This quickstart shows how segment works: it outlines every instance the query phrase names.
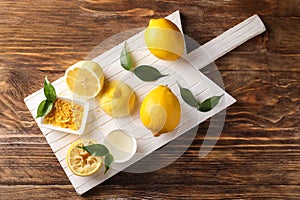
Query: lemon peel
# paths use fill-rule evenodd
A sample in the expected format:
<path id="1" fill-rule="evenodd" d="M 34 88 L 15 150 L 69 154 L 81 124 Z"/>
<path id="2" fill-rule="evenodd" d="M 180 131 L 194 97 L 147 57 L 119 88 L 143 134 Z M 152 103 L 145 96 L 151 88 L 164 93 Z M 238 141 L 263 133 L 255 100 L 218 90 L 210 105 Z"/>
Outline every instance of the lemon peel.
<path id="1" fill-rule="evenodd" d="M 159 18 L 161 19 L 151 19 L 148 26 L 145 31 L 144 36 L 145 42 L 147 47 L 151 53 L 155 56 L 160 59 L 167 60 L 176 60 L 183 54 L 184 50 L 184 43 L 183 36 L 179 29 L 174 23 L 169 20 L 164 18 Z"/>
<path id="2" fill-rule="evenodd" d="M 123 117 L 129 115 L 133 109 L 137 98 L 135 93 L 131 87 L 125 83 L 121 81 L 111 81 L 107 83 L 106 83 L 100 94 L 100 106 L 105 113 L 112 117 Z"/>
<path id="3" fill-rule="evenodd" d="M 167 86 L 160 85 L 156 88 L 148 93 L 148 94 L 144 99 L 141 105 L 140 112 L 140 118 L 145 127 L 152 132 L 154 136 L 158 136 L 164 133 L 170 132 L 175 129 L 178 125 L 180 121 L 181 113 L 181 109 L 180 104 L 177 98 Z"/>

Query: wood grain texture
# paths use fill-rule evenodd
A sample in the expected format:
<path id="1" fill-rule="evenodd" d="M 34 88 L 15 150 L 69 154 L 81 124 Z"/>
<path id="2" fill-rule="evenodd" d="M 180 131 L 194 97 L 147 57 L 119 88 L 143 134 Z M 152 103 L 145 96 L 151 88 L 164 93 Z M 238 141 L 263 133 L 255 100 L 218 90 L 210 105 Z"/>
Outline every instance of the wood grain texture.
<path id="1" fill-rule="evenodd" d="M 235 1 L 210 1 L 206 0 L 194 1 L 169 0 L 165 1 L 101 1 L 89 0 L 67 1 L 22 1 L 2 0 L 0 4 L 0 167 L 0 199 L 110 199 L 114 198 L 147 199 L 300 199 L 300 57 L 300 6 L 297 0 L 276 1 L 272 0 L 252 1 L 245 0 Z M 209 120 L 199 126 L 197 135 L 191 146 L 178 160 L 167 167 L 155 172 L 140 174 L 121 173 L 87 193 L 82 197 L 78 197 L 64 173 L 46 141 L 23 102 L 23 98 L 42 87 L 42 78 L 47 74 L 51 82 L 62 76 L 66 68 L 77 61 L 86 58 L 91 50 L 107 38 L 115 34 L 129 29 L 145 27 L 150 18 L 163 17 L 178 9 L 181 11 L 184 31 L 201 45 L 257 12 L 268 29 L 265 33 L 254 38 L 216 61 L 224 82 L 226 90 L 236 98 L 237 102 L 227 110 L 226 122 L 222 134 L 213 150 L 203 159 L 198 159 L 198 153 L 209 125 Z M 174 152 L 184 147 L 174 146 Z M 166 157 L 172 158 L 172 154 L 166 152 Z"/>

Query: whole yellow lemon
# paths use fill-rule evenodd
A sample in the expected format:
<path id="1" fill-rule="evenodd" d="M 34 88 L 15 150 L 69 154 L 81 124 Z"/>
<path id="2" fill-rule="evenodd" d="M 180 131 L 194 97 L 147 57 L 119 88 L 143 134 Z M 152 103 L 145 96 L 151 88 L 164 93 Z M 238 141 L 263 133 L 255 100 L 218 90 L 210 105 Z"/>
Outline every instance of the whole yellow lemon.
<path id="1" fill-rule="evenodd" d="M 152 54 L 158 58 L 165 60 L 175 60 L 179 58 L 183 53 L 184 49 L 184 41 L 183 36 L 178 28 L 174 23 L 169 20 L 164 18 L 159 18 L 161 19 L 151 19 L 148 26 L 145 31 L 144 36 L 145 42 L 147 47 Z"/>
<path id="2" fill-rule="evenodd" d="M 110 115 L 112 117 L 123 117 L 129 115 L 130 113 L 133 109 L 135 105 L 136 98 L 136 94 L 135 93 L 131 87 L 125 83 L 121 81 L 111 81 L 109 82 L 104 84 L 104 86 L 100 94 L 100 106 L 106 114 Z"/>
<path id="3" fill-rule="evenodd" d="M 140 118 L 142 122 L 147 129 L 151 130 L 154 136 L 158 136 L 164 133 L 170 132 L 176 128 L 180 121 L 181 113 L 181 109 L 180 104 L 177 98 L 167 86 L 160 85 L 149 93 L 144 99 L 141 105 L 140 112 Z"/>

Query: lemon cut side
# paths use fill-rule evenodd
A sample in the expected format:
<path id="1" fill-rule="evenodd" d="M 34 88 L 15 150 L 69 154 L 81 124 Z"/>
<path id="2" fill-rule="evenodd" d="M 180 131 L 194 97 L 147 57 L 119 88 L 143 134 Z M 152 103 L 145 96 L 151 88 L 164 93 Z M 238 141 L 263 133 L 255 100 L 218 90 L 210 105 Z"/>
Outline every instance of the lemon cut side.
<path id="1" fill-rule="evenodd" d="M 93 61 L 83 60 L 85 61 L 80 61 L 76 63 L 67 69 L 65 73 L 65 78 L 66 84 L 69 89 L 74 95 L 74 96 L 85 99 L 90 99 L 98 95 L 102 88 L 104 83 L 104 75 L 103 70 L 99 64 Z"/>
<path id="2" fill-rule="evenodd" d="M 100 168 L 102 164 L 102 161 L 101 157 L 93 156 L 83 149 L 77 146 L 81 146 L 94 144 L 97 143 L 93 141 L 89 141 L 83 142 L 82 140 L 78 140 L 72 144 L 71 145 L 68 150 L 66 158 L 69 169 L 71 170 L 73 174 L 80 176 L 89 176 L 97 172 Z"/>

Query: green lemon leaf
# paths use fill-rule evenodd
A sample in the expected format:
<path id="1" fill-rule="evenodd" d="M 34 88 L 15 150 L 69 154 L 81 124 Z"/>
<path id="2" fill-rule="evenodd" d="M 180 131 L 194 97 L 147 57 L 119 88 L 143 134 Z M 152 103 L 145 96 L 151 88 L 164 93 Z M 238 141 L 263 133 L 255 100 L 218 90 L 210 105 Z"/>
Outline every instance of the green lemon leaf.
<path id="1" fill-rule="evenodd" d="M 39 105 L 37 110 L 37 114 L 36 118 L 41 117 L 43 116 L 43 112 L 46 102 L 46 100 L 43 100 Z"/>
<path id="2" fill-rule="evenodd" d="M 168 76 L 168 74 L 166 75 L 161 74 L 157 69 L 151 66 L 146 65 L 142 65 L 137 67 L 136 67 L 133 71 L 136 76 L 140 79 L 147 82 L 149 81 L 153 81 L 157 80 L 162 77 Z"/>
<path id="3" fill-rule="evenodd" d="M 106 173 L 110 168 L 114 160 L 113 156 L 111 155 L 113 154 L 107 154 L 104 159 L 105 169 L 104 175 L 105 173 L 106 175 Z"/>
<path id="4" fill-rule="evenodd" d="M 36 118 L 45 116 L 46 115 L 51 111 L 53 106 L 53 102 L 47 100 L 43 100 L 39 105 L 38 109 L 37 110 L 37 114 Z"/>
<path id="5" fill-rule="evenodd" d="M 125 70 L 131 70 L 133 67 L 133 61 L 131 57 L 129 52 L 128 51 L 128 46 L 126 41 L 123 48 L 123 49 L 121 53 L 120 59 L 121 65 Z"/>
<path id="6" fill-rule="evenodd" d="M 198 107 L 198 102 L 190 90 L 186 88 L 183 88 L 177 83 L 180 89 L 180 93 L 183 100 L 189 105 L 193 107 L 197 107 L 196 108 Z"/>
<path id="7" fill-rule="evenodd" d="M 36 118 L 45 116 L 46 115 L 52 110 L 54 101 L 55 101 L 56 97 L 56 93 L 55 89 L 52 84 L 48 81 L 47 77 L 45 77 L 44 84 L 44 94 L 46 98 L 46 100 L 43 100 L 39 105 L 37 110 L 37 114 Z"/>
<path id="8" fill-rule="evenodd" d="M 214 96 L 207 99 L 201 103 L 199 103 L 198 108 L 199 111 L 203 112 L 207 112 L 209 111 L 217 105 L 220 99 L 224 94 L 223 94 L 219 96 Z"/>
<path id="9" fill-rule="evenodd" d="M 53 102 L 55 101 L 56 97 L 56 93 L 55 89 L 51 83 L 47 80 L 47 77 L 45 77 L 44 86 L 44 94 L 47 100 Z"/>
<path id="10" fill-rule="evenodd" d="M 80 147 L 82 146 L 78 146 L 76 147 L 81 148 L 88 152 L 90 154 L 94 156 L 104 156 L 108 154 L 109 152 L 109 151 L 104 145 L 100 144 L 94 144 L 86 146 Z"/>

